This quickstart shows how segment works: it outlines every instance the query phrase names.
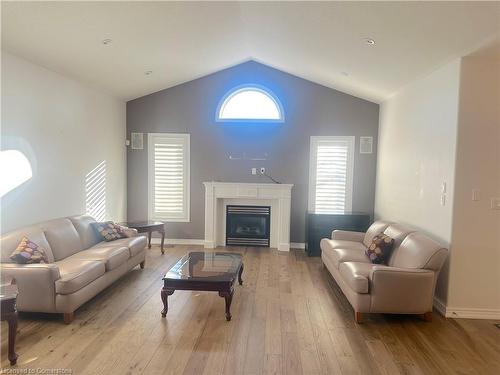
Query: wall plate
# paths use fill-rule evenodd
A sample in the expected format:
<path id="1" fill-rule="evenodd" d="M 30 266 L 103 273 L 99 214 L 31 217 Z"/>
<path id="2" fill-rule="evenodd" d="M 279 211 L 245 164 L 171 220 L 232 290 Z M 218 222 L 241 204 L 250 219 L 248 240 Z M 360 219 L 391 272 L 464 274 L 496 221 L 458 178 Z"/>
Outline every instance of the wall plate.
<path id="1" fill-rule="evenodd" d="M 136 133 L 132 132 L 131 135 L 131 148 L 133 149 L 142 150 L 144 145 L 143 137 L 143 133 Z"/>
<path id="2" fill-rule="evenodd" d="M 373 137 L 360 137 L 360 145 L 359 150 L 360 154 L 372 154 L 373 150 Z"/>

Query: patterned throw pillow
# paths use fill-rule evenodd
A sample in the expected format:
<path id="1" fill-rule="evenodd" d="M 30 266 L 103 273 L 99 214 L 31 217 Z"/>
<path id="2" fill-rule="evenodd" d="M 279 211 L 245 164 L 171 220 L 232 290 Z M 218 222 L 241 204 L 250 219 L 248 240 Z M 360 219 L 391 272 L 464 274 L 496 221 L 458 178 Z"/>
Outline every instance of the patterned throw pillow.
<path id="1" fill-rule="evenodd" d="M 47 256 L 44 249 L 26 237 L 23 238 L 17 247 L 15 251 L 11 254 L 10 258 L 15 262 L 21 264 L 49 263 Z"/>
<path id="2" fill-rule="evenodd" d="M 394 243 L 394 239 L 382 233 L 374 237 L 371 244 L 365 252 L 368 257 L 372 263 L 377 264 L 381 264 L 386 263 L 391 253 Z"/>
<path id="3" fill-rule="evenodd" d="M 94 228 L 102 239 L 102 240 L 107 242 L 116 240 L 125 237 L 120 226 L 111 221 L 105 222 L 97 222 L 92 224 Z"/>

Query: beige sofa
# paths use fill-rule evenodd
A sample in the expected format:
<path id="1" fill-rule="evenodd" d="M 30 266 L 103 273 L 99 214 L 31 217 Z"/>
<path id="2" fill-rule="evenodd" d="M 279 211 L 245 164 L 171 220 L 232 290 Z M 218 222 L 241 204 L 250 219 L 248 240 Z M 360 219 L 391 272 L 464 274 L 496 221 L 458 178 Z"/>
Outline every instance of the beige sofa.
<path id="1" fill-rule="evenodd" d="M 426 320 L 431 320 L 435 287 L 439 272 L 447 256 L 448 250 L 421 233 L 410 230 L 402 225 L 383 221 L 376 221 L 369 228 L 366 233 L 336 230 L 332 232 L 332 239 L 322 239 L 320 244 L 323 264 L 331 274 L 353 307 L 356 321 L 361 322 L 363 313 L 378 313 L 423 314 Z M 383 232 L 395 240 L 393 250 L 387 265 L 372 264 L 365 254 L 365 250 L 371 243 L 374 236 Z"/>
<path id="2" fill-rule="evenodd" d="M 48 221 L 17 230 L 0 237 L 1 261 L 1 271 L 3 275 L 15 277 L 19 290 L 17 305 L 19 311 L 56 313 L 64 313 L 64 322 L 69 323 L 73 320 L 73 314 L 75 310 L 137 265 L 144 268 L 146 237 L 131 237 L 138 232 L 129 228 L 129 237 L 102 243 L 91 224 L 95 220 L 89 216 L 83 215 Z M 49 264 L 17 264 L 12 262 L 10 256 L 24 236 L 45 249 L 49 260 Z"/>

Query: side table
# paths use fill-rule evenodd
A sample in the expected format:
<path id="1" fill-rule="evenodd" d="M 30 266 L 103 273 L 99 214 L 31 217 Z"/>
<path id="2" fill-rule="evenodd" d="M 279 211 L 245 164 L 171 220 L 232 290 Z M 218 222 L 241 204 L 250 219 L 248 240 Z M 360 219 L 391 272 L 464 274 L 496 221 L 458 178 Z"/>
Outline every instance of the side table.
<path id="1" fill-rule="evenodd" d="M 8 358 L 11 365 L 16 365 L 18 356 L 15 352 L 15 343 L 18 321 L 16 305 L 18 289 L 14 278 L 6 278 L 1 280 L 0 290 L 1 310 L 1 321 L 7 321 L 9 327 L 8 336 Z"/>
<path id="2" fill-rule="evenodd" d="M 163 222 L 153 221 L 140 221 L 136 222 L 125 222 L 120 224 L 130 228 L 136 229 L 140 233 L 148 233 L 148 248 L 151 249 L 151 242 L 152 232 L 159 232 L 161 235 L 161 253 L 164 254 L 165 225 Z"/>

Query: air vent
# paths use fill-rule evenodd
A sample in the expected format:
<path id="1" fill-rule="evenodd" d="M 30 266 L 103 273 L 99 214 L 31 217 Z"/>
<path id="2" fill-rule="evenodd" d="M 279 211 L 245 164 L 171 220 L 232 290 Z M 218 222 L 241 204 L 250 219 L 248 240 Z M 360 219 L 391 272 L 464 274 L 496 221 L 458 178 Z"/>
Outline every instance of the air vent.
<path id="1" fill-rule="evenodd" d="M 131 135 L 131 148 L 134 149 L 142 150 L 143 148 L 143 133 L 136 133 L 132 132 Z"/>

